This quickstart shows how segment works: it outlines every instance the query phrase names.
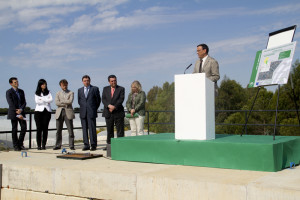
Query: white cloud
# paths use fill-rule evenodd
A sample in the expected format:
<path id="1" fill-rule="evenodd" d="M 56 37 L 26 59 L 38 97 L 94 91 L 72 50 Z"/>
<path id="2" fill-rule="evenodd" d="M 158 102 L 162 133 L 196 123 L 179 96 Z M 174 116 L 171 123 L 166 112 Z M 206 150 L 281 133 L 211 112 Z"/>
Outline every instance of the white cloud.
<path id="1" fill-rule="evenodd" d="M 0 1 L 0 29 L 4 29 L 8 27 L 14 27 L 18 30 L 39 30 L 47 28 L 50 28 L 53 22 L 52 18 L 59 17 L 63 17 L 70 16 L 70 14 L 80 11 L 86 10 L 87 7 L 98 7 L 98 10 L 104 11 L 108 9 L 113 9 L 114 7 L 126 2 L 128 0 L 84 0 L 86 1 L 78 0 L 68 0 L 64 1 L 60 0 L 21 0 L 23 1 L 15 0 L 11 0 L 7 1 Z M 42 21 L 46 24 L 43 26 L 37 24 Z M 37 25 L 30 25 L 35 24 Z"/>
<path id="2" fill-rule="evenodd" d="M 49 6 L 63 6 L 82 5 L 96 5 L 96 4 L 104 2 L 103 0 L 84 0 L 86 1 L 78 0 L 65 0 L 67 1 L 61 0 L 21 0 L 23 1 L 17 0 L 13 0 L 5 1 L 5 0 L 0 2 L 0 10 L 5 10 L 9 9 L 14 10 L 22 10 L 28 8 L 48 7 Z M 113 0 L 110 2 L 106 0 L 105 3 L 106 4 L 114 4 L 115 1 Z"/>
<path id="3" fill-rule="evenodd" d="M 230 15 L 241 15 L 268 14 L 287 12 L 289 5 L 285 6 L 280 11 L 280 7 L 275 7 L 276 12 L 271 12 L 271 8 L 259 10 L 247 10 L 243 8 L 234 8 L 218 10 L 200 10 L 192 12 L 183 12 L 174 8 L 156 6 L 147 8 L 143 10 L 134 10 L 125 14 L 119 12 L 116 7 L 127 2 L 127 0 L 110 0 L 78 1 L 80 0 L 60 1 L 47 0 L 43 1 L 37 0 L 31 2 L 30 6 L 22 1 L 21 5 L 16 5 L 16 1 L 10 1 L 13 3 L 5 3 L 13 10 L 17 10 L 18 15 L 9 18 L 14 18 L 19 17 L 19 22 L 24 22 L 24 27 L 18 29 L 28 31 L 49 29 L 49 37 L 44 42 L 38 43 L 23 43 L 17 46 L 17 50 L 28 54 L 28 56 L 21 58 L 30 67 L 30 60 L 37 60 L 32 62 L 32 65 L 47 67 L 52 62 L 62 65 L 70 61 L 86 59 L 95 55 L 98 50 L 87 48 L 81 39 L 81 34 L 97 33 L 115 31 L 136 27 L 155 25 L 165 23 L 173 23 L 199 19 L 204 20 Z M 148 57 L 135 60 L 133 63 L 140 63 L 136 66 L 147 65 L 152 67 L 148 70 L 155 70 L 163 65 L 165 68 L 174 67 L 175 62 L 179 66 L 185 65 L 188 59 L 192 59 L 190 48 L 185 48 L 188 49 L 173 53 L 165 52 L 161 52 Z M 243 38 L 231 39 L 209 44 L 214 53 L 230 51 L 241 52 L 248 50 L 249 46 L 253 47 L 261 41 L 262 34 Z M 80 12 L 79 17 L 71 18 L 66 23 L 65 17 L 75 12 L 85 11 L 85 5 L 91 5 L 97 8 L 88 13 Z M 4 18 L 0 14 L 0 23 L 7 25 Z M 300 10 L 300 4 L 295 4 L 293 11 Z M 52 28 L 52 24 L 60 24 L 56 28 Z M 140 67 L 137 67 L 136 71 L 140 71 Z M 44 58 L 47 62 L 41 63 Z M 0 9 L 4 7 L 2 2 Z M 132 67 L 132 62 L 128 66 Z M 172 60 L 171 65 L 169 60 Z"/>
<path id="4" fill-rule="evenodd" d="M 254 15 L 259 14 L 265 15 L 276 14 L 282 14 L 286 13 L 288 14 L 294 12 L 299 12 L 300 8 L 300 3 L 296 4 L 292 4 L 282 5 L 274 7 L 267 8 L 263 9 L 251 10 L 252 11 L 247 11 L 243 14 L 250 14 Z"/>
<path id="5" fill-rule="evenodd" d="M 70 7 L 62 7 L 56 8 L 58 7 L 37 8 L 33 8 L 21 10 L 17 13 L 19 20 L 22 22 L 28 23 L 31 22 L 36 19 L 47 17 L 47 18 L 51 18 L 54 16 L 65 16 L 71 14 L 71 13 L 83 10 L 85 8 L 78 6 L 72 6 Z"/>
<path id="6" fill-rule="evenodd" d="M 110 10 L 116 7 L 129 1 L 130 0 L 102 0 L 100 1 L 99 2 L 100 6 L 98 6 L 98 11 L 101 12 L 108 10 Z"/>
<path id="7" fill-rule="evenodd" d="M 219 41 L 211 43 L 211 49 L 215 52 L 213 53 L 226 52 L 232 52 L 236 53 L 238 52 L 249 51 L 249 49 L 256 49 L 262 44 L 263 38 L 267 39 L 267 36 L 264 37 L 263 35 L 251 35 L 253 36 L 249 36 L 238 38 L 234 38 L 226 40 Z"/>
<path id="8" fill-rule="evenodd" d="M 182 69 L 182 74 L 186 66 L 187 66 L 192 62 L 193 66 L 192 65 L 190 71 L 192 71 L 195 62 L 198 58 L 196 54 L 196 47 L 188 47 L 185 46 L 181 47 L 177 47 L 170 51 L 158 52 L 123 63 L 123 65 L 113 68 L 114 71 L 118 71 L 129 75 L 134 76 L 142 74 L 153 73 L 165 70 L 167 70 L 171 73 L 178 72 Z M 210 43 L 210 52 L 214 55 L 222 53 L 222 59 L 215 58 L 221 62 L 222 66 L 224 66 L 236 63 L 241 63 L 244 59 L 248 60 L 248 57 L 243 57 L 239 56 L 241 52 L 243 52 L 243 56 L 247 56 L 249 52 L 254 51 L 258 51 L 257 46 L 264 44 L 265 41 L 261 35 L 256 35 L 252 36 L 248 36 L 239 38 L 233 38 L 225 40 L 222 40 Z"/>
<path id="9" fill-rule="evenodd" d="M 43 43 L 39 44 L 33 43 L 23 43 L 19 44 L 15 49 L 21 52 L 19 56 L 15 56 L 10 59 L 10 63 L 14 66 L 30 67 L 49 68 L 64 68 L 70 65 L 67 63 L 80 60 L 80 61 L 90 57 L 95 54 L 94 50 L 87 48 L 80 48 L 81 46 L 80 42 L 77 42 L 69 38 L 70 40 L 63 37 L 58 37 L 54 38 L 50 38 Z M 22 54 L 28 55 L 24 57 Z"/>
<path id="10" fill-rule="evenodd" d="M 68 26 L 55 30 L 56 33 L 61 34 L 68 34 L 70 33 L 75 34 L 79 34 L 89 32 L 104 32 L 117 31 L 130 28 L 142 27 L 155 25 L 169 23 L 173 23 L 184 22 L 197 19 L 204 20 L 216 18 L 225 16 L 238 15 L 251 15 L 264 14 L 268 15 L 273 14 L 278 14 L 290 12 L 295 12 L 300 10 L 300 4 L 292 5 L 288 5 L 281 7 L 277 7 L 265 9 L 257 10 L 248 10 L 244 8 L 233 8 L 214 10 L 199 10 L 191 12 L 183 12 L 178 9 L 174 8 L 166 7 L 160 7 L 156 6 L 147 8 L 143 10 L 135 10 L 125 15 L 120 14 L 113 6 L 116 6 L 124 2 L 120 0 L 120 1 L 115 4 L 112 4 L 108 6 L 99 7 L 99 13 L 93 13 L 81 16 L 74 20 L 74 22 L 72 25 Z M 273 9 L 275 10 L 273 13 Z"/>
<path id="11" fill-rule="evenodd" d="M 102 19 L 116 16 L 116 15 L 120 13 L 116 10 L 110 10 L 108 11 L 101 12 L 97 15 L 96 15 L 95 19 L 100 18 L 98 19 Z"/>

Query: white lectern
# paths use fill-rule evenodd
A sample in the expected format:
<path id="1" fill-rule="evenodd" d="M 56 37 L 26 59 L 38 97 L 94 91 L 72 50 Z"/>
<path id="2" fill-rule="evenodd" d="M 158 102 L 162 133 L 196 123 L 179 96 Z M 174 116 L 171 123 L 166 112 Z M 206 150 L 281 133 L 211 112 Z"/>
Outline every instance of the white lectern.
<path id="1" fill-rule="evenodd" d="M 196 73 L 198 74 L 193 74 L 175 75 L 175 139 L 205 140 L 215 139 L 215 109 L 214 96 L 215 94 L 214 83 L 205 76 L 205 73 Z"/>

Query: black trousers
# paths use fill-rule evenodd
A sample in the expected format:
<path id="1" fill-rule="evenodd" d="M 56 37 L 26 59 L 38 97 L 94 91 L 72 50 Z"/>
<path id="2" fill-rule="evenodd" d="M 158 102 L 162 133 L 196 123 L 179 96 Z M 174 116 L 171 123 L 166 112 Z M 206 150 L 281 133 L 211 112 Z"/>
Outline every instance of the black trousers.
<path id="1" fill-rule="evenodd" d="M 48 135 L 48 127 L 51 117 L 51 113 L 44 109 L 44 111 L 42 112 L 35 111 L 34 116 L 34 117 L 36 124 L 37 130 L 36 139 L 38 147 L 45 146 L 46 146 Z"/>
<path id="2" fill-rule="evenodd" d="M 12 139 L 14 148 L 17 148 L 23 146 L 24 139 L 26 132 L 27 128 L 27 124 L 25 120 L 15 119 L 17 120 L 11 120 L 12 128 Z M 21 129 L 21 131 L 19 136 L 19 138 L 17 133 L 18 127 L 18 122 L 19 122 Z"/>
<path id="3" fill-rule="evenodd" d="M 107 130 L 107 144 L 111 144 L 111 138 L 114 138 L 114 124 L 116 125 L 117 133 L 117 137 L 124 137 L 124 117 L 116 117 L 113 115 L 112 114 L 110 118 L 105 118 L 106 122 Z"/>

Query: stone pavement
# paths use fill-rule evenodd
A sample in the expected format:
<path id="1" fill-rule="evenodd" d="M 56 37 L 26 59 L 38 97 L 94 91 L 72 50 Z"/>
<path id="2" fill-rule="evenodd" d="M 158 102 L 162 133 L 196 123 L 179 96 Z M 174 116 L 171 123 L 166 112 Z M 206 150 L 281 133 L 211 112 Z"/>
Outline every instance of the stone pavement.
<path id="1" fill-rule="evenodd" d="M 300 200 L 300 166 L 291 169 L 287 169 L 277 172 L 264 172 L 185 166 L 157 164 L 119 161 L 115 161 L 105 157 L 86 160 L 71 160 L 55 158 L 62 153 L 58 150 L 54 151 L 50 146 L 46 151 L 40 151 L 33 149 L 27 151 L 28 157 L 22 157 L 20 152 L 11 151 L 7 152 L 0 151 L 0 166 L 2 163 L 2 186 L 0 196 L 0 200 L 74 200 L 93 199 L 150 200 L 176 200 L 191 199 L 216 200 L 220 199 L 225 200 Z M 105 145 L 102 139 L 96 151 L 91 153 L 102 154 L 106 157 L 106 153 L 103 149 Z M 82 144 L 76 146 L 75 152 L 81 153 Z"/>

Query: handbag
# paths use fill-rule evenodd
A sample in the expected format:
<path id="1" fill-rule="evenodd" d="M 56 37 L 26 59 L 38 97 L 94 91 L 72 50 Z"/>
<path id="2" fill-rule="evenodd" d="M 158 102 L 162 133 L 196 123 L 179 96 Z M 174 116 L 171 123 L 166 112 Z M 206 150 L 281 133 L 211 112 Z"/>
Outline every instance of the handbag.
<path id="1" fill-rule="evenodd" d="M 124 116 L 127 118 L 136 118 L 140 116 L 136 113 L 135 112 L 133 116 L 132 117 L 130 113 L 128 113 Z"/>

